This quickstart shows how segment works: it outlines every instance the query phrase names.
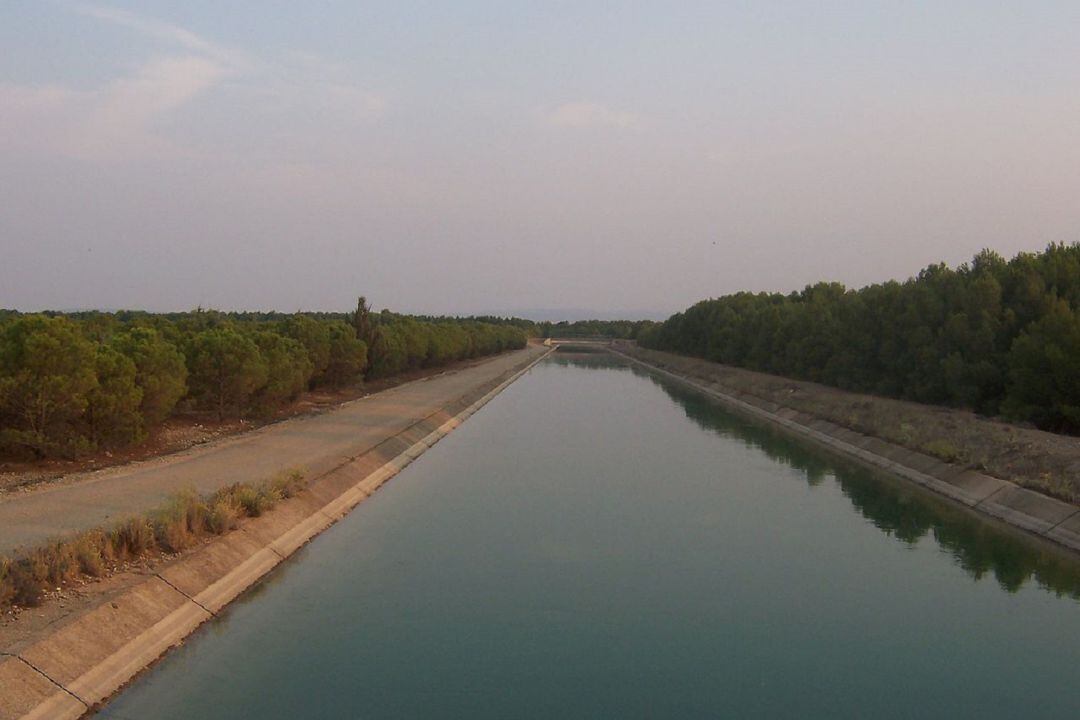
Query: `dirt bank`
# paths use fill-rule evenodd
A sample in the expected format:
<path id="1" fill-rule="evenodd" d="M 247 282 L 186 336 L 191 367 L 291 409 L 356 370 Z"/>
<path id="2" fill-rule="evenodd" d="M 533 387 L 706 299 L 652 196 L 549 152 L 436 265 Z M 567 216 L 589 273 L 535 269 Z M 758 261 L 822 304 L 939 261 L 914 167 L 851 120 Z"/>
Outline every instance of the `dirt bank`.
<path id="1" fill-rule="evenodd" d="M 421 419 L 410 423 L 368 450 L 315 477 L 309 489 L 267 515 L 247 521 L 239 529 L 180 556 L 149 564 L 132 577 L 113 579 L 117 586 L 49 621 L 33 623 L 32 630 L 13 622 L 0 632 L 0 720 L 23 718 L 75 719 L 98 706 L 141 671 L 246 590 L 307 541 L 337 521 L 420 454 L 451 431 L 544 356 L 548 350 L 534 348 L 518 356 L 518 362 L 504 372 L 469 389 Z"/>

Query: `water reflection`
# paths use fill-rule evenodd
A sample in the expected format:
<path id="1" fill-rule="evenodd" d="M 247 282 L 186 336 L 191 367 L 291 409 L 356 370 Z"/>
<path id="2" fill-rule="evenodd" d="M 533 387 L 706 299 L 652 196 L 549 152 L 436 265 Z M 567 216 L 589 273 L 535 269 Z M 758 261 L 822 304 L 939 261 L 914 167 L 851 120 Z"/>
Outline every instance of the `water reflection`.
<path id="1" fill-rule="evenodd" d="M 929 536 L 976 580 L 992 575 L 1003 589 L 1014 593 L 1031 580 L 1060 596 L 1080 597 L 1080 561 L 1066 550 L 993 524 L 920 489 L 825 452 L 763 423 L 754 422 L 724 410 L 718 403 L 699 392 L 647 372 L 616 357 L 567 353 L 550 357 L 549 362 L 576 367 L 630 372 L 648 378 L 684 409 L 686 416 L 703 428 L 737 440 L 766 454 L 769 458 L 800 471 L 810 486 L 818 486 L 833 478 L 856 509 L 878 529 L 901 542 L 912 545 Z"/>

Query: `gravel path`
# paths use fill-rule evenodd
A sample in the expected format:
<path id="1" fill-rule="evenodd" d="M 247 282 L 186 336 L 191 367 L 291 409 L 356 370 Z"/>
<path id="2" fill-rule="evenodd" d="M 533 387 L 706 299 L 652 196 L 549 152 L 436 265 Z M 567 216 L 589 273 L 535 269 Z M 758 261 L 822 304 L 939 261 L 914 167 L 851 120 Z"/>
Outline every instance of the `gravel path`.
<path id="1" fill-rule="evenodd" d="M 292 419 L 180 453 L 120 467 L 78 475 L 62 483 L 0 498 L 0 555 L 21 547 L 34 547 L 58 536 L 107 524 L 112 520 L 154 508 L 178 490 L 189 488 L 205 493 L 238 481 L 259 481 L 287 468 L 300 467 L 311 479 L 362 453 L 480 385 L 491 381 L 529 358 L 541 354 L 547 348 L 531 346 L 473 366 L 421 379 L 351 402 L 323 414 Z"/>

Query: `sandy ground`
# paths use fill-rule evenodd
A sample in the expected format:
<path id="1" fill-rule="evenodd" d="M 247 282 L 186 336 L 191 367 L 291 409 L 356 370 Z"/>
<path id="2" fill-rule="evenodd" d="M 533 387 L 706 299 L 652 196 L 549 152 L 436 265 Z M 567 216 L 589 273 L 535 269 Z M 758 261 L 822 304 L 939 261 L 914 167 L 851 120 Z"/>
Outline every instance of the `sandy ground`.
<path id="1" fill-rule="evenodd" d="M 1072 502 L 1080 502 L 1080 438 L 1050 433 L 977 415 L 971 412 L 843 391 L 835 388 L 742 369 L 673 354 L 642 349 L 630 343 L 619 343 L 619 349 L 668 370 L 720 386 L 729 391 L 745 392 L 884 440 Z"/>
<path id="2" fill-rule="evenodd" d="M 61 482 L 48 483 L 0 497 L 0 554 L 9 554 L 21 547 L 33 547 L 59 536 L 104 525 L 131 514 L 153 509 L 178 490 L 191 488 L 204 493 L 235 482 L 263 480 L 286 468 L 302 468 L 311 479 L 364 452 L 475 387 L 498 377 L 528 357 L 543 353 L 546 349 L 533 345 L 526 349 L 421 379 L 355 400 L 323 413 L 294 418 L 168 455 L 112 468 L 66 476 Z"/>

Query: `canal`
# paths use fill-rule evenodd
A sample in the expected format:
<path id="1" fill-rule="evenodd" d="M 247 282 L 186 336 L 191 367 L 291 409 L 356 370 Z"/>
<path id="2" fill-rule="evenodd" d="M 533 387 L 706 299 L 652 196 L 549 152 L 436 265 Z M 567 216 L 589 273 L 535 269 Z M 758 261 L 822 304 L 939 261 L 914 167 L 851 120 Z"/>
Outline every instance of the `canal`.
<path id="1" fill-rule="evenodd" d="M 97 715 L 109 719 L 479 718 L 930 717 L 1080 717 L 1080 569 L 1072 556 L 989 523 L 914 489 L 732 415 L 706 398 L 608 357 L 556 354 L 530 371 L 376 494 L 138 680 Z"/>

